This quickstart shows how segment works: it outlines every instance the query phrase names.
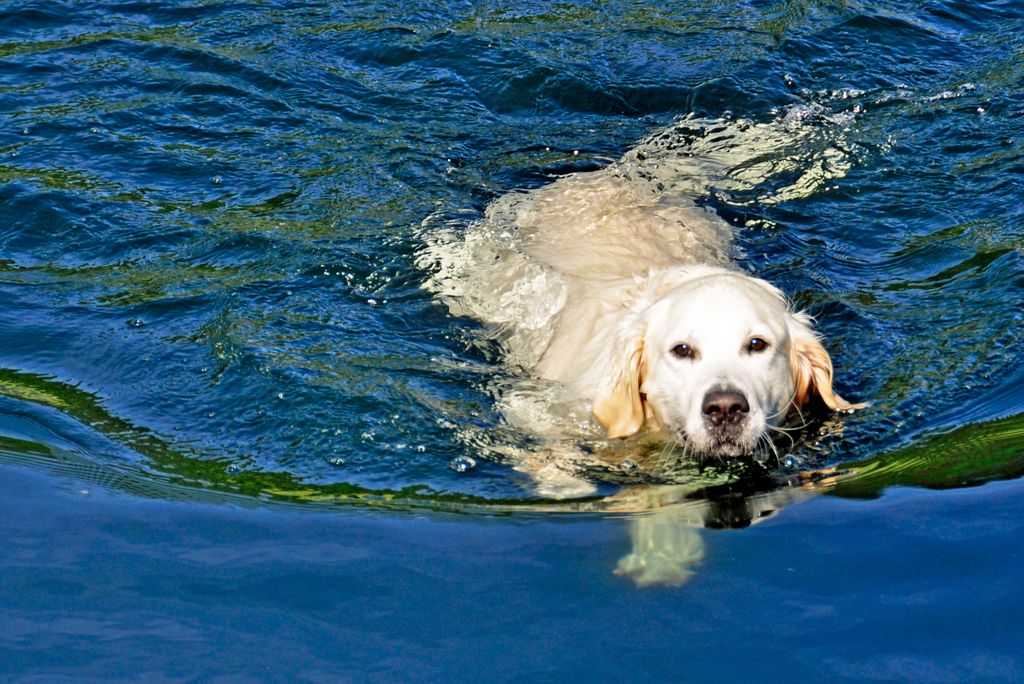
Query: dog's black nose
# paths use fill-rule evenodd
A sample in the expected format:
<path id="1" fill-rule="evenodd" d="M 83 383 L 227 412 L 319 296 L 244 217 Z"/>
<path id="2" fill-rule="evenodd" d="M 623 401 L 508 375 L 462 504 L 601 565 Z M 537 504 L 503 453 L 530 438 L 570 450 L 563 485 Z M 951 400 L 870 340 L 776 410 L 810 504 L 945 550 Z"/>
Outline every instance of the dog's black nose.
<path id="1" fill-rule="evenodd" d="M 736 424 L 742 421 L 750 411 L 747 399 L 742 393 L 735 391 L 711 391 L 706 394 L 703 401 L 702 410 L 706 420 L 713 426 L 720 426 L 724 424 Z"/>

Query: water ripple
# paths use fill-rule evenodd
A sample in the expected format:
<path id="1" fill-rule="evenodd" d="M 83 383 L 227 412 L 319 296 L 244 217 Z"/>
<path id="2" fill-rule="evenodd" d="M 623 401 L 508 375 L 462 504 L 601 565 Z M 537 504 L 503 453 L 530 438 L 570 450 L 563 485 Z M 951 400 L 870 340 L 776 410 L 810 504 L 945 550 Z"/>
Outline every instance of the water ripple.
<path id="1" fill-rule="evenodd" d="M 373 3 L 281 3 L 7 3 L 0 6 L 0 200 L 7 218 L 0 227 L 0 365 L 11 374 L 0 387 L 26 413 L 70 415 L 37 443 L 53 443 L 102 468 L 118 468 L 144 480 L 157 470 L 202 486 L 252 493 L 271 491 L 399 492 L 422 485 L 426 493 L 520 501 L 526 485 L 480 452 L 522 445 L 494 408 L 490 389 L 504 380 L 492 342 L 473 321 L 452 319 L 419 287 L 425 275 L 414 264 L 424 220 L 463 229 L 496 197 L 574 171 L 598 168 L 685 116 L 769 125 L 797 112 L 807 135 L 700 185 L 700 200 L 736 225 L 744 265 L 775 282 L 818 317 L 835 355 L 842 392 L 874 403 L 836 435 L 824 435 L 809 462 L 832 464 L 894 454 L 964 425 L 1019 415 L 1022 254 L 1024 15 L 1015 3 L 835 4 L 607 3 L 573 7 L 525 3 L 490 6 L 413 2 L 399 16 Z M 480 465 L 461 474 L 447 467 L 459 457 L 475 458 Z"/>

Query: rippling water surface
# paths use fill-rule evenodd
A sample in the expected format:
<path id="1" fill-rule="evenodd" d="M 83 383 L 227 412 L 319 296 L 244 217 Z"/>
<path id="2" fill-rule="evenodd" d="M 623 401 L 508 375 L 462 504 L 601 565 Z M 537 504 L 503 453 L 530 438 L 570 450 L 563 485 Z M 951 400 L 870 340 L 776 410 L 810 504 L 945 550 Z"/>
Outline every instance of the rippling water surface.
<path id="1" fill-rule="evenodd" d="M 773 659 L 788 680 L 1020 681 L 1020 479 L 1024 465 L 1024 5 L 1006 1 L 698 2 L 0 2 L 0 537 L 0 649 L 13 672 L 84 677 L 240 675 L 333 680 L 341 671 L 392 682 L 415 670 L 428 680 L 450 680 L 439 653 L 466 678 L 521 678 L 524 663 L 560 682 L 570 676 L 763 679 L 768 671 L 735 653 L 740 642 Z M 668 146 L 695 122 L 769 133 L 730 155 L 714 135 L 700 143 L 723 171 L 690 191 L 735 227 L 741 266 L 775 283 L 820 321 L 844 396 L 872 404 L 794 448 L 774 471 L 678 472 L 674 487 L 624 487 L 646 481 L 626 466 L 588 471 L 600 495 L 579 501 L 546 501 L 500 455 L 532 444 L 503 421 L 494 393 L 513 379 L 488 329 L 453 315 L 424 288 L 423 243 L 438 230 L 458 236 L 480 220 L 491 201 L 572 172 L 601 169 L 659 131 Z M 329 505 L 350 502 L 459 511 L 419 516 Z M 491 515 L 528 508 L 538 511 L 604 510 L 601 516 Z M 614 569 L 641 584 L 690 584 L 681 591 L 636 592 Z M 773 518 L 747 532 L 697 535 L 696 527 L 740 527 Z M 578 638 L 556 649 L 550 632 Z"/>
<path id="2" fill-rule="evenodd" d="M 870 402 L 814 462 L 861 462 L 967 424 L 1010 418 L 1022 412 L 1021 350 L 1024 123 L 1021 8 L 1014 3 L 669 3 L 532 4 L 406 3 L 395 13 L 377 3 L 16 3 L 4 4 L 0 56 L 0 202 L 5 209 L 0 234 L 0 386 L 7 409 L 46 431 L 37 441 L 88 467 L 141 479 L 243 491 L 383 492 L 530 498 L 518 476 L 486 459 L 487 450 L 506 439 L 490 391 L 502 372 L 478 325 L 451 317 L 420 287 L 426 275 L 414 264 L 424 220 L 469 225 L 492 199 L 514 189 L 536 187 L 567 171 L 598 168 L 682 115 L 766 123 L 796 114 L 843 124 L 832 140 L 845 172 L 789 199 L 761 201 L 809 169 L 787 167 L 745 188 L 709 188 L 702 200 L 736 225 L 745 266 L 774 282 L 821 319 L 844 393 Z M 798 141 L 785 154 L 811 165 L 811 142 Z M 463 474 L 448 466 L 462 456 L 482 464 Z M 465 440 L 467 425 L 486 437 Z"/>

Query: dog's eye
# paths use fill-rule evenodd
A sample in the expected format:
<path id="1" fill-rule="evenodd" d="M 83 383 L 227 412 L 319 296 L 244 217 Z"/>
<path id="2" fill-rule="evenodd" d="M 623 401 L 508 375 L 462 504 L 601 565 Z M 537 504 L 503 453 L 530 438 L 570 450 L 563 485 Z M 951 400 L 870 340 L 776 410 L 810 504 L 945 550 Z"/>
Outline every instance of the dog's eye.
<path id="1" fill-rule="evenodd" d="M 750 339 L 748 346 L 748 350 L 755 353 L 764 351 L 769 346 L 767 342 L 762 338 L 754 337 Z"/>
<path id="2" fill-rule="evenodd" d="M 673 347 L 671 351 L 676 356 L 680 358 L 692 358 L 694 355 L 694 351 L 688 344 L 680 343 Z"/>

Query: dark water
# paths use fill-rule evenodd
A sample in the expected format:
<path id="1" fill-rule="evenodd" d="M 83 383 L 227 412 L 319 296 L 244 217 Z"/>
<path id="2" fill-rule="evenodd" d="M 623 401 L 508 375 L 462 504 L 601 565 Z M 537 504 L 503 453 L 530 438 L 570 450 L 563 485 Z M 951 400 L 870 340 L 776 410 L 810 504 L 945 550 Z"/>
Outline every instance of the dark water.
<path id="1" fill-rule="evenodd" d="M 1020 2 L 674 3 L 58 3 L 0 2 L 0 469 L 2 473 L 0 652 L 5 673 L 18 677 L 396 679 L 611 676 L 942 681 L 1024 679 L 1020 556 L 1024 457 L 1024 355 L 1018 338 L 1024 316 L 1024 10 Z M 449 316 L 421 287 L 425 276 L 415 265 L 424 224 L 468 225 L 492 199 L 570 171 L 598 168 L 682 115 L 775 122 L 797 111 L 814 123 L 842 121 L 843 172 L 792 200 L 759 202 L 801 174 L 781 173 L 761 187 L 713 189 L 701 200 L 737 226 L 744 264 L 816 315 L 832 349 L 841 393 L 872 405 L 793 454 L 797 462 L 842 472 L 812 489 L 836 495 L 806 499 L 788 471 L 756 480 L 717 478 L 665 494 L 669 517 L 497 515 L 525 507 L 562 511 L 590 507 L 539 501 L 523 477 L 487 455 L 515 436 L 504 429 L 490 390 L 504 373 L 478 325 Z M 752 529 L 703 533 L 703 564 L 684 587 L 639 590 L 611 572 L 648 519 L 676 532 L 698 525 L 737 527 L 767 517 Z M 460 474 L 448 464 L 468 456 L 478 465 Z"/>

